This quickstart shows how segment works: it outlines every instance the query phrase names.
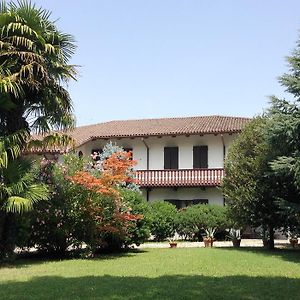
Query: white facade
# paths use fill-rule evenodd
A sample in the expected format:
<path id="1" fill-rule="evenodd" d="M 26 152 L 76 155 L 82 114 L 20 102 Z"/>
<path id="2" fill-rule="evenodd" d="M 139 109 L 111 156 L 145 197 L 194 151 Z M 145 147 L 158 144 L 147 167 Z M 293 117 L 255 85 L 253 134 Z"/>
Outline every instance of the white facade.
<path id="1" fill-rule="evenodd" d="M 208 200 L 208 203 L 211 204 L 223 205 L 223 197 L 222 193 L 220 189 L 216 187 L 205 187 L 201 188 L 195 187 L 189 187 L 185 188 L 155 188 L 150 191 L 149 196 L 149 201 L 172 200 L 178 200 L 187 201 L 197 199 Z M 146 199 L 146 190 L 143 190 L 143 194 Z"/>
<path id="2" fill-rule="evenodd" d="M 178 136 L 174 137 L 168 136 L 160 137 L 151 137 L 142 139 L 143 138 L 132 138 L 112 139 L 108 140 L 100 139 L 88 142 L 78 147 L 77 152 L 82 151 L 84 156 L 90 156 L 92 149 L 101 149 L 110 141 L 124 148 L 131 148 L 133 152 L 133 158 L 137 163 L 135 170 L 147 170 L 147 150 L 145 142 L 149 148 L 149 170 L 160 170 L 164 169 L 164 147 L 178 147 L 179 151 L 179 169 L 193 169 L 193 146 L 199 146 L 204 145 L 208 146 L 208 168 L 224 168 L 224 161 L 223 144 L 225 147 L 225 153 L 235 137 L 236 137 L 236 134 L 215 135 L 211 134 L 202 136 L 197 135 L 185 136 Z"/>
<path id="3" fill-rule="evenodd" d="M 237 134 L 207 134 L 205 135 L 188 135 L 174 136 L 151 137 L 141 138 L 137 137 L 133 138 L 105 139 L 101 139 L 91 140 L 77 148 L 78 153 L 80 150 L 84 156 L 89 156 L 93 149 L 101 149 L 110 141 L 124 148 L 131 148 L 133 153 L 133 158 L 137 163 L 135 170 L 147 170 L 147 146 L 149 150 L 148 155 L 148 170 L 164 170 L 164 147 L 178 147 L 178 169 L 193 169 L 193 146 L 208 146 L 208 169 L 220 168 L 224 168 L 224 155 L 226 155 L 228 148 Z M 221 190 L 214 186 L 175 187 L 148 187 L 143 188 L 143 194 L 148 201 L 167 200 L 182 200 L 182 207 L 184 207 L 184 201 L 199 199 L 208 200 L 208 204 L 216 204 L 223 205 L 223 196 Z"/>

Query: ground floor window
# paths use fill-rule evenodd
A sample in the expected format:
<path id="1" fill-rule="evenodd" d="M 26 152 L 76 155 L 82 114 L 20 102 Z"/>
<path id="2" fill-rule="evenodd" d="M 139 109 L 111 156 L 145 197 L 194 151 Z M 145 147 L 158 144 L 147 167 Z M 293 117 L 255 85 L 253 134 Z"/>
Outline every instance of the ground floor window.
<path id="1" fill-rule="evenodd" d="M 182 208 L 182 200 L 172 199 L 166 199 L 165 201 L 170 203 L 176 206 L 177 210 L 178 209 Z"/>
<path id="2" fill-rule="evenodd" d="M 166 199 L 164 200 L 176 206 L 177 209 L 179 209 L 193 205 L 200 204 L 208 204 L 208 199 L 197 199 L 189 200 L 171 199 Z"/>

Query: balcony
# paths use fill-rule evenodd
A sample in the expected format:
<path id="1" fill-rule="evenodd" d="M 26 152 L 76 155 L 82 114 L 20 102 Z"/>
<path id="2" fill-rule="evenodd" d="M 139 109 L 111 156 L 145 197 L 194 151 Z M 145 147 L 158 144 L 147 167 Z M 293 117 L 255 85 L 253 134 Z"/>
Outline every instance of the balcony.
<path id="1" fill-rule="evenodd" d="M 224 176 L 224 169 L 220 168 L 216 168 L 214 169 L 191 169 L 157 170 L 140 170 L 136 171 L 136 179 L 138 184 L 142 187 L 198 187 L 216 186 L 220 185 L 221 181 Z"/>

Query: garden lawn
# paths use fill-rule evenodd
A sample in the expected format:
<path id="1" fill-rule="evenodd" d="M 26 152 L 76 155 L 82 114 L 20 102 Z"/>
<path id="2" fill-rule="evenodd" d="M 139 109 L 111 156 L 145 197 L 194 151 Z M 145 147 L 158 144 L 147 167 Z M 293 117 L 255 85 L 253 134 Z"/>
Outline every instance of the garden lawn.
<path id="1" fill-rule="evenodd" d="M 228 248 L 217 249 L 197 248 L 182 248 L 178 249 L 151 249 L 142 251 L 101 257 L 94 259 L 79 259 L 59 261 L 19 260 L 12 266 L 0 266 L 0 299 L 122 299 L 219 299 L 300 299 L 300 251 L 278 250 L 270 252 L 260 249 L 240 249 L 236 250 Z"/>

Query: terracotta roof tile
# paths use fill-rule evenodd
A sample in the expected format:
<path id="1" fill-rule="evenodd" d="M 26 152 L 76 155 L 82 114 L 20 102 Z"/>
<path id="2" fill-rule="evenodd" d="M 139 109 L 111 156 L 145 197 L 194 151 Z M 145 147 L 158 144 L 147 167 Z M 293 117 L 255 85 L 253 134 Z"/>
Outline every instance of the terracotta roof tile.
<path id="1" fill-rule="evenodd" d="M 130 137 L 162 136 L 171 135 L 183 135 L 225 133 L 233 133 L 240 132 L 245 124 L 251 120 L 248 118 L 224 116 L 199 116 L 193 117 L 171 118 L 151 119 L 129 120 L 114 121 L 78 127 L 72 132 L 70 134 L 76 141 L 77 147 L 91 139 L 103 138 Z"/>

